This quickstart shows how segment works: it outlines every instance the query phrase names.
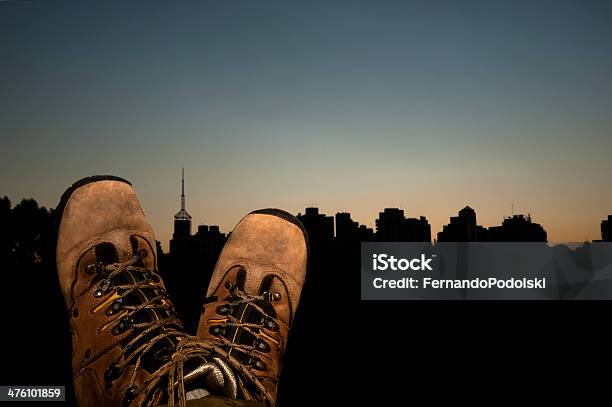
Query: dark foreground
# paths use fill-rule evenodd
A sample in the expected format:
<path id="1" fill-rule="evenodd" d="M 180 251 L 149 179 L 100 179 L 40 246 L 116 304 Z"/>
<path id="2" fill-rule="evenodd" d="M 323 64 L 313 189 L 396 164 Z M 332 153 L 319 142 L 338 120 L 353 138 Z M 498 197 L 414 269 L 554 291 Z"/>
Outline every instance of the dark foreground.
<path id="1" fill-rule="evenodd" d="M 611 309 L 609 302 L 360 302 L 359 271 L 359 242 L 346 242 L 342 244 L 319 244 L 313 242 L 309 271 L 294 327 L 290 335 L 279 393 L 278 405 L 362 405 L 372 401 L 374 405 L 397 404 L 403 405 L 425 396 L 435 399 L 441 394 L 476 397 L 480 396 L 478 389 L 513 395 L 529 390 L 554 391 L 567 385 L 573 389 L 580 385 L 575 376 L 576 371 L 589 372 L 585 364 L 593 360 L 607 365 L 606 341 Z M 54 267 L 48 260 L 46 249 L 51 215 L 33 202 L 26 201 L 8 212 L 2 210 L 1 260 L 2 268 L 2 385 L 66 385 L 69 391 L 68 405 L 75 405 L 70 398 L 70 338 L 65 309 Z M 161 258 L 159 271 L 167 278 L 166 283 L 188 330 L 194 333 L 213 262 L 196 263 L 190 258 Z M 550 388 L 543 384 L 543 378 L 554 379 Z M 598 340 L 590 341 L 593 333 Z"/>

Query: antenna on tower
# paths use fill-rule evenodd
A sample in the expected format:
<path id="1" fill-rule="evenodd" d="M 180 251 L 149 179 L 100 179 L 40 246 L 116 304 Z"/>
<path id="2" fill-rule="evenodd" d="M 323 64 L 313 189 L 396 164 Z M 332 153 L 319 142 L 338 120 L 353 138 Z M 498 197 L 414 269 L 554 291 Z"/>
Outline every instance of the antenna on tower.
<path id="1" fill-rule="evenodd" d="M 185 197 L 184 178 L 184 166 L 182 169 L 182 184 L 181 203 L 181 210 L 185 210 Z"/>

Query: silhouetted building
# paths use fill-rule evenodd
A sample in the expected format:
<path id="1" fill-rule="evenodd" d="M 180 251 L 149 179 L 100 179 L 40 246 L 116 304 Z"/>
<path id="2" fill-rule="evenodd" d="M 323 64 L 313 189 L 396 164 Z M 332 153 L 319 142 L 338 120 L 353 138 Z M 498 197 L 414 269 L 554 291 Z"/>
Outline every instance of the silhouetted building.
<path id="1" fill-rule="evenodd" d="M 160 241 L 156 240 L 156 250 L 158 258 L 164 256 L 164 254 L 162 246 Z"/>
<path id="2" fill-rule="evenodd" d="M 379 216 L 375 223 L 376 227 L 376 236 L 378 240 L 385 241 L 402 241 L 402 235 L 401 231 L 402 227 L 402 223 L 405 218 L 404 211 L 398 208 L 385 208 L 384 211 L 379 213 Z"/>
<path id="3" fill-rule="evenodd" d="M 174 255 L 181 254 L 179 255 L 198 256 L 208 260 L 212 256 L 217 257 L 227 237 L 225 234 L 221 233 L 218 226 L 199 225 L 196 234 L 191 235 L 191 217 L 187 212 L 185 208 L 184 175 L 183 171 L 182 183 L 181 204 L 181 209 L 174 217 L 174 230 L 173 237 L 170 241 L 170 249 L 169 253 Z"/>
<path id="4" fill-rule="evenodd" d="M 489 227 L 488 234 L 489 241 L 496 242 L 547 242 L 547 233 L 541 225 L 532 222 L 530 215 L 526 216 L 519 214 L 506 218 L 500 226 Z"/>
<path id="5" fill-rule="evenodd" d="M 336 238 L 341 239 L 349 239 L 356 235 L 359 226 L 357 222 L 352 220 L 350 213 L 340 212 L 335 214 L 335 218 Z"/>
<path id="6" fill-rule="evenodd" d="M 375 235 L 373 229 L 368 227 L 365 225 L 359 225 L 358 232 L 359 240 L 364 242 L 368 241 L 372 241 L 375 239 Z"/>
<path id="7" fill-rule="evenodd" d="M 404 211 L 398 208 L 385 208 L 384 211 L 379 213 L 379 217 L 376 221 L 376 239 L 381 241 L 427 242 L 431 241 L 431 228 L 426 218 L 422 215 L 419 219 L 413 218 L 405 218 Z"/>
<path id="8" fill-rule="evenodd" d="M 218 226 L 199 225 L 195 235 L 191 235 L 191 216 L 186 212 L 185 203 L 184 172 L 183 172 L 181 190 L 181 209 L 174 217 L 174 232 L 170 244 L 169 254 L 160 256 L 160 270 L 166 286 L 183 321 L 185 328 L 190 332 L 195 332 L 199 318 L 205 290 L 210 280 L 215 263 L 226 240 L 226 235 L 220 232 Z M 161 249 L 159 245 L 158 250 L 161 254 Z"/>
<path id="9" fill-rule="evenodd" d="M 607 242 L 611 242 L 612 240 L 612 234 L 611 230 L 612 226 L 612 215 L 608 215 L 607 219 L 602 221 L 601 224 L 601 233 L 602 241 Z"/>
<path id="10" fill-rule="evenodd" d="M 442 231 L 438 233 L 437 242 L 460 242 L 483 241 L 487 241 L 487 231 L 484 227 L 477 225 L 476 215 L 475 210 L 468 206 L 467 206 L 459 211 L 458 216 L 452 217 L 451 216 L 449 225 L 444 225 Z"/>
<path id="11" fill-rule="evenodd" d="M 197 242 L 197 246 L 202 250 L 203 254 L 207 256 L 217 256 L 222 248 L 227 238 L 226 234 L 221 233 L 218 226 L 198 225 L 198 232 L 192 238 Z"/>
<path id="12" fill-rule="evenodd" d="M 372 229 L 364 225 L 359 225 L 358 222 L 352 220 L 350 213 L 340 212 L 335 215 L 336 240 L 345 241 L 370 241 L 374 239 L 374 233 Z"/>
<path id="13" fill-rule="evenodd" d="M 334 234 L 334 221 L 333 217 L 324 215 L 319 213 L 319 209 L 315 207 L 310 207 L 305 209 L 305 215 L 299 214 L 296 217 L 302 222 L 308 233 L 310 242 L 316 244 L 316 242 L 328 242 L 333 240 Z"/>
<path id="14" fill-rule="evenodd" d="M 182 174 L 181 204 L 181 208 L 179 212 L 174 216 L 174 227 L 173 240 L 178 239 L 188 238 L 191 234 L 191 221 L 192 217 L 188 214 L 185 208 L 185 199 L 184 176 L 184 168 Z"/>
<path id="15" fill-rule="evenodd" d="M 405 237 L 404 241 L 421 242 L 431 242 L 431 227 L 427 220 L 425 216 L 420 216 L 418 219 L 414 218 L 409 218 L 405 219 L 404 224 L 404 228 L 403 233 Z"/>

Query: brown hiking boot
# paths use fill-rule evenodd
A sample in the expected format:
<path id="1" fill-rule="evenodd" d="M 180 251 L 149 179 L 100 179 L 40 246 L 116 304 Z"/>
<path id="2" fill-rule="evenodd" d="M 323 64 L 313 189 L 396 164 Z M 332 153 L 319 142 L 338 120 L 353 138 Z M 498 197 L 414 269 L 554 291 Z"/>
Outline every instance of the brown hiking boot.
<path id="1" fill-rule="evenodd" d="M 158 273 L 154 234 L 145 217 L 131 183 L 119 178 L 108 176 L 98 176 L 84 179 L 76 183 L 64 193 L 57 209 L 56 263 L 61 287 L 68 308 L 73 341 L 72 367 L 76 398 L 80 406 L 157 405 L 161 403 L 185 405 L 185 400 L 201 397 L 213 392 L 217 394 L 235 398 L 237 393 L 235 380 L 226 363 L 213 357 L 201 339 L 185 335 Z"/>
<path id="2" fill-rule="evenodd" d="M 287 336 L 295 315 L 305 277 L 308 254 L 307 234 L 301 222 L 289 213 L 276 209 L 265 209 L 253 212 L 242 219 L 231 234 L 217 261 L 206 296 L 205 304 L 199 323 L 198 336 L 206 339 L 226 352 L 224 356 L 238 377 L 239 397 L 249 400 L 259 400 L 274 404 Z"/>

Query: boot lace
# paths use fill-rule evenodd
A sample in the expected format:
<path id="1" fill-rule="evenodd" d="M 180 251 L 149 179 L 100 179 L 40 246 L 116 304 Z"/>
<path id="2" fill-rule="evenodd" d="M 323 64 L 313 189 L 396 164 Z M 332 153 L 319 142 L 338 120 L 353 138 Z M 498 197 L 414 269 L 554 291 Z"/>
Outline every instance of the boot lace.
<path id="1" fill-rule="evenodd" d="M 200 356 L 205 361 L 210 360 L 210 347 L 197 338 L 188 335 L 182 331 L 182 325 L 168 298 L 166 291 L 158 285 L 160 279 L 158 275 L 146 269 L 142 260 L 146 255 L 146 251 L 142 251 L 127 261 L 108 264 L 99 263 L 88 266 L 87 272 L 100 274 L 101 279 L 93 294 L 97 298 L 113 293 L 114 300 L 105 311 L 108 316 L 118 315 L 108 325 L 114 324 L 110 333 L 117 336 L 133 327 L 134 334 L 121 343 L 122 347 L 119 358 L 111 363 L 105 373 L 106 387 L 112 386 L 112 381 L 118 378 L 128 365 L 134 365 L 124 399 L 124 404 L 139 405 L 157 405 L 166 398 L 167 406 L 174 406 L 177 399 L 180 407 L 185 406 L 185 364 L 189 359 Z M 137 374 L 154 357 L 153 373 L 139 386 L 135 385 Z"/>
<path id="2" fill-rule="evenodd" d="M 264 371 L 267 367 L 264 361 L 254 356 L 253 351 L 267 353 L 271 351 L 270 345 L 260 337 L 263 328 L 273 331 L 278 331 L 280 324 L 270 305 L 273 301 L 281 301 L 280 293 L 267 291 L 259 295 L 251 295 L 240 289 L 237 284 L 227 281 L 224 286 L 230 291 L 230 296 L 227 300 L 217 304 L 216 313 L 224 317 L 223 325 L 210 325 L 209 332 L 216 337 L 218 341 L 208 339 L 204 339 L 209 344 L 214 346 L 214 351 L 223 356 L 230 365 L 239 373 L 239 377 L 244 377 L 252 386 L 248 386 L 243 380 L 241 388 L 246 399 L 265 399 L 269 404 L 274 405 L 274 399 L 267 391 L 258 377 L 258 372 Z M 282 346 L 279 340 L 265 336 L 277 346 Z M 250 340 L 242 341 L 237 339 L 239 331 L 241 336 L 250 338 Z M 257 397 L 249 391 L 251 387 L 262 397 Z M 248 317 L 244 317 L 248 310 Z"/>

